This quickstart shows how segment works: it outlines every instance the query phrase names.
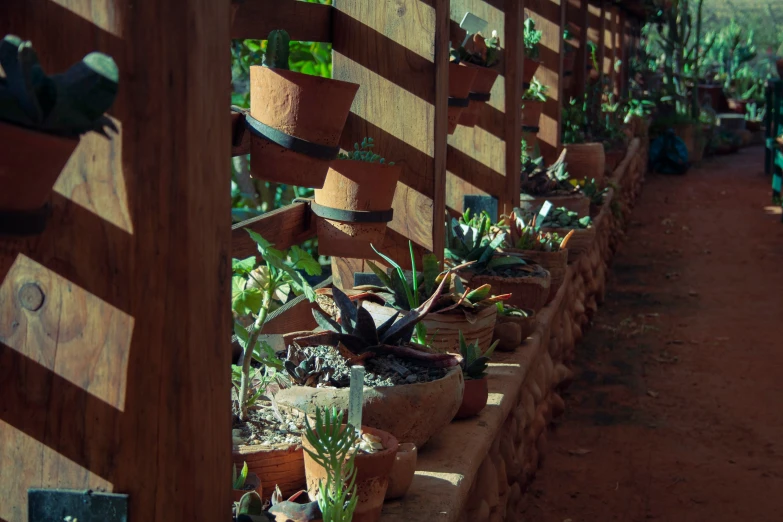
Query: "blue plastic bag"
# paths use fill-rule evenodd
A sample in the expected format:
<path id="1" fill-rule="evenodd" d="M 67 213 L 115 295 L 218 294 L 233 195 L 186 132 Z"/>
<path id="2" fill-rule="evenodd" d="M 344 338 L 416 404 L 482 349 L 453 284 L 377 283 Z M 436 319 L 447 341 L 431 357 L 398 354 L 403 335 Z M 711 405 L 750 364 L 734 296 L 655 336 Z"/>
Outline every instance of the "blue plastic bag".
<path id="1" fill-rule="evenodd" d="M 681 175 L 686 173 L 690 166 L 687 148 L 683 140 L 676 135 L 672 129 L 668 129 L 651 143 L 649 153 L 651 169 L 659 173 Z"/>

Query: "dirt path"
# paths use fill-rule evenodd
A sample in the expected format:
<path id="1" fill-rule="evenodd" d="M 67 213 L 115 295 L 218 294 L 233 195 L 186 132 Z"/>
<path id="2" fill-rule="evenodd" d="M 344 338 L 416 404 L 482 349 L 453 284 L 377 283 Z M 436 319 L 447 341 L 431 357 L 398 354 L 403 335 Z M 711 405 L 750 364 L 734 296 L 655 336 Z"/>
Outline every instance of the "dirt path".
<path id="1" fill-rule="evenodd" d="M 709 159 L 682 178 L 650 175 L 632 218 L 628 239 L 615 260 L 606 301 L 578 352 L 576 381 L 566 393 L 567 411 L 549 438 L 547 458 L 529 492 L 521 520 L 533 522 L 578 522 L 633 521 L 710 522 L 783 521 L 783 224 L 778 216 L 764 212 L 771 199 L 770 181 L 763 176 L 762 148 L 752 147 L 734 155 Z"/>

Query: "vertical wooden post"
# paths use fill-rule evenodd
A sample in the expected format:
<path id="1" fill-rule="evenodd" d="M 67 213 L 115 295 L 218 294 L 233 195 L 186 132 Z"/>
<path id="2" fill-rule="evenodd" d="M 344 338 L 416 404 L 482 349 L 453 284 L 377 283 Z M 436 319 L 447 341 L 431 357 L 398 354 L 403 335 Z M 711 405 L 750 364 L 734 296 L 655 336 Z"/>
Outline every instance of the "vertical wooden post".
<path id="1" fill-rule="evenodd" d="M 521 141 L 522 137 L 521 126 L 522 122 L 520 107 L 524 89 L 522 83 L 525 51 L 524 44 L 524 16 L 525 0 L 510 1 L 505 0 L 505 24 L 504 30 L 506 43 L 504 57 L 505 103 L 505 147 L 506 151 L 505 192 L 499 199 L 501 203 L 499 207 L 507 216 L 520 202 Z"/>
<path id="2" fill-rule="evenodd" d="M 231 448 L 229 287 L 230 283 L 230 208 L 227 167 L 230 154 L 229 89 L 229 3 L 210 0 L 172 0 L 167 2 L 6 0 L 0 3 L 0 34 L 14 33 L 32 41 L 47 73 L 60 72 L 92 50 L 105 51 L 116 59 L 121 73 L 119 96 L 111 112 L 122 132 L 110 141 L 94 134 L 84 136 L 52 193 L 53 215 L 45 234 L 26 240 L 0 239 L 0 492 L 0 520 L 27 522 L 27 488 L 103 489 L 129 494 L 131 519 L 155 522 L 174 520 L 221 520 L 230 505 Z"/>
<path id="3" fill-rule="evenodd" d="M 341 140 L 341 145 L 346 149 L 366 136 L 375 138 L 377 152 L 404 168 L 393 203 L 394 219 L 390 224 L 383 250 L 401 264 L 409 266 L 408 238 L 422 250 L 429 250 L 442 257 L 444 236 L 446 147 L 448 83 L 448 0 L 376 0 L 372 2 L 336 0 L 333 21 L 333 76 L 337 79 L 359 83 L 360 87 Z M 365 270 L 363 260 L 333 259 L 333 273 L 337 286 L 353 287 L 353 272 Z"/>
<path id="4" fill-rule="evenodd" d="M 586 81 L 586 68 L 588 63 L 589 57 L 587 46 L 589 26 L 588 13 L 588 0 L 569 0 L 567 9 L 566 22 L 575 24 L 580 29 L 579 36 L 579 46 L 576 52 L 572 85 L 569 93 L 570 97 L 579 98 L 584 92 L 584 88 Z M 569 97 L 565 97 L 563 101 L 564 104 L 569 102 Z"/>
<path id="5" fill-rule="evenodd" d="M 542 63 L 537 73 L 541 82 L 549 87 L 549 97 L 545 105 L 541 120 L 539 133 L 538 137 L 542 155 L 546 164 L 555 161 L 560 149 L 561 108 L 563 103 L 563 84 L 562 80 L 563 62 L 563 29 L 565 22 L 566 4 L 567 0 L 533 0 L 528 2 L 528 9 L 543 33 L 540 45 Z"/>

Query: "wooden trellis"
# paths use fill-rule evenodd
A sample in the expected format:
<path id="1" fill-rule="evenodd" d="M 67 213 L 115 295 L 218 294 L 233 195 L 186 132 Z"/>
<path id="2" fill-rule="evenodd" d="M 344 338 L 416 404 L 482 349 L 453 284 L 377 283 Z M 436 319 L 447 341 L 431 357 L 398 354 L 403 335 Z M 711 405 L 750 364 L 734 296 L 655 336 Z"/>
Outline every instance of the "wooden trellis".
<path id="1" fill-rule="evenodd" d="M 545 156 L 552 157 L 560 150 L 560 108 L 565 99 L 562 86 L 562 32 L 566 18 L 582 27 L 578 64 L 586 64 L 586 39 L 598 42 L 605 74 L 613 74 L 606 64 L 619 57 L 629 33 L 625 24 L 631 18 L 610 2 L 579 0 L 335 0 L 334 7 L 286 0 L 245 0 L 231 28 L 229 3 L 212 0 L 133 2 L 126 0 L 5 0 L 0 3 L 0 31 L 32 40 L 47 71 L 60 71 L 94 49 L 113 55 L 121 70 L 120 93 L 112 114 L 122 131 L 110 141 L 98 136 L 85 136 L 61 176 L 52 197 L 53 214 L 45 234 L 27 239 L 0 238 L 0 500 L 0 522 L 26 522 L 27 488 L 105 489 L 129 494 L 132 520 L 222 520 L 230 504 L 230 347 L 229 294 L 231 259 L 256 252 L 241 228 L 250 227 L 283 249 L 315 236 L 314 218 L 306 204 L 297 203 L 229 228 L 228 158 L 248 151 L 229 124 L 229 38 L 263 38 L 273 29 L 286 28 L 293 39 L 334 43 L 334 77 L 362 84 L 340 144 L 345 146 L 371 135 L 384 154 L 404 167 L 384 250 L 404 264 L 409 238 L 422 249 L 442 254 L 445 210 L 462 210 L 463 194 L 494 195 L 502 212 L 519 204 L 520 112 L 523 57 L 522 20 L 529 13 L 544 31 L 540 80 L 551 87 L 539 136 Z M 466 10 L 481 16 L 499 33 L 503 47 L 497 82 L 475 128 L 461 128 L 449 138 L 446 129 L 449 42 Z M 334 281 L 350 287 L 352 272 L 363 269 L 362 260 L 335 260 Z M 291 309 L 270 332 L 304 324 Z M 577 67 L 576 87 L 584 84 L 584 68 Z"/>

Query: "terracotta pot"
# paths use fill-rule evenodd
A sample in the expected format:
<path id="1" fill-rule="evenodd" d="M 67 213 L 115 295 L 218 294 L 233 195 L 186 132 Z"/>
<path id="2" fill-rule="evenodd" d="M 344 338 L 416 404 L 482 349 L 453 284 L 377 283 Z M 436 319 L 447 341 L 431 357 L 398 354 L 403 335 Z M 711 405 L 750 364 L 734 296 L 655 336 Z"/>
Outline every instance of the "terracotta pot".
<path id="1" fill-rule="evenodd" d="M 315 202 L 321 206 L 350 211 L 383 211 L 391 209 L 398 180 L 401 174 L 401 167 L 350 160 L 336 160 L 331 163 L 323 188 L 315 190 Z M 387 226 L 387 222 L 346 222 L 318 217 L 317 228 L 320 255 L 365 259 L 375 256 L 370 244 L 378 246 L 383 243 Z"/>
<path id="2" fill-rule="evenodd" d="M 303 457 L 304 453 L 300 444 L 281 444 L 273 446 L 249 445 L 233 446 L 232 457 L 233 462 L 239 469 L 246 461 L 250 472 L 255 473 L 261 481 L 261 490 L 270 496 L 275 490 L 275 485 L 279 486 L 284 497 L 286 498 L 305 488 L 305 471 Z"/>
<path id="3" fill-rule="evenodd" d="M 572 144 L 564 145 L 567 151 L 565 159 L 567 166 L 567 170 L 572 178 L 580 180 L 585 179 L 589 180 L 595 179 L 596 183 L 600 183 L 604 180 L 605 166 L 605 155 L 604 148 L 602 143 L 584 143 L 582 144 Z"/>
<path id="4" fill-rule="evenodd" d="M 504 251 L 519 254 L 526 260 L 539 265 L 550 273 L 550 279 L 549 294 L 546 303 L 551 302 L 564 282 L 567 269 L 568 259 L 568 248 L 553 252 L 545 252 L 528 250 L 510 249 L 504 249 Z M 573 240 L 573 235 L 568 244 Z"/>
<path id="5" fill-rule="evenodd" d="M 460 330 L 468 343 L 477 341 L 482 351 L 488 349 L 492 341 L 492 336 L 497 316 L 497 309 L 494 305 L 485 307 L 474 314 L 472 318 L 467 318 L 465 313 L 459 309 L 443 313 L 430 313 L 422 321 L 426 328 L 428 337 L 432 336 L 432 347 L 438 351 L 442 352 L 459 353 L 459 334 Z M 471 284 L 471 288 L 476 288 L 480 285 Z"/>
<path id="6" fill-rule="evenodd" d="M 383 506 L 384 499 L 388 485 L 389 475 L 395 462 L 395 458 L 398 448 L 398 441 L 394 436 L 384 431 L 368 427 L 362 426 L 362 430 L 381 438 L 384 449 L 376 453 L 369 454 L 357 453 L 353 463 L 357 473 L 355 483 L 357 491 L 358 502 L 352 518 L 352 522 L 373 522 L 379 520 Z M 320 483 L 326 481 L 327 474 L 325 469 L 317 463 L 305 452 L 304 462 L 305 466 L 308 493 L 311 499 L 315 499 L 318 493 Z M 303 444 L 306 449 L 313 451 L 315 450 L 303 435 Z"/>
<path id="7" fill-rule="evenodd" d="M 471 89 L 476 76 L 478 72 L 475 67 L 469 67 L 463 63 L 457 64 L 449 62 L 449 98 L 466 99 Z M 448 134 L 453 134 L 460 120 L 460 117 L 464 110 L 464 107 L 454 106 L 448 106 Z"/>
<path id="8" fill-rule="evenodd" d="M 687 123 L 687 124 L 672 125 L 672 128 L 676 135 L 682 139 L 686 146 L 688 153 L 689 161 L 694 162 L 693 158 L 697 156 L 696 150 L 695 129 L 694 124 Z"/>
<path id="9" fill-rule="evenodd" d="M 232 490 L 233 498 L 234 502 L 239 502 L 243 496 L 249 492 L 254 491 L 263 498 L 263 488 L 259 478 L 253 472 L 249 472 L 245 482 L 245 486 L 250 488 L 241 490 L 234 489 Z"/>
<path id="10" fill-rule="evenodd" d="M 536 313 L 531 310 L 525 310 L 527 317 L 515 317 L 499 314 L 495 329 L 493 336 L 493 341 L 499 341 L 495 350 L 509 352 L 513 351 L 519 346 L 534 332 L 537 325 L 536 318 Z"/>
<path id="11" fill-rule="evenodd" d="M 494 294 L 512 294 L 511 298 L 505 302 L 509 305 L 524 309 L 529 309 L 536 313 L 540 311 L 546 303 L 549 295 L 550 279 L 550 274 L 542 269 L 542 275 L 538 276 L 518 277 L 505 277 L 481 274 L 473 276 L 470 281 L 471 287 L 475 288 L 485 284 L 491 284 Z"/>
<path id="12" fill-rule="evenodd" d="M 746 114 L 746 108 L 748 101 L 744 100 L 729 98 L 728 103 L 729 111 L 732 112 L 743 115 Z"/>
<path id="13" fill-rule="evenodd" d="M 542 114 L 545 102 L 532 100 L 523 100 L 522 105 L 522 127 L 532 127 L 536 128 L 539 127 L 541 115 Z"/>
<path id="14" fill-rule="evenodd" d="M 592 226 L 586 229 L 575 229 L 574 235 L 570 238 L 567 244 L 568 258 L 568 264 L 572 263 L 578 259 L 581 254 L 589 250 L 596 236 L 595 227 Z M 555 232 L 563 238 L 571 229 L 565 228 L 541 228 L 546 232 Z"/>
<path id="15" fill-rule="evenodd" d="M 457 366 L 449 370 L 445 377 L 436 381 L 397 386 L 372 388 L 364 387 L 363 424 L 389 432 L 401 441 L 414 443 L 418 448 L 423 448 L 432 435 L 440 431 L 451 422 L 461 403 L 464 385 L 461 369 Z M 317 407 L 329 407 L 334 406 L 347 411 L 349 402 L 349 388 L 314 388 L 294 386 L 280 391 L 276 396 L 278 403 L 293 407 L 313 416 Z"/>
<path id="16" fill-rule="evenodd" d="M 51 134 L 26 129 L 22 127 L 0 122 L 0 141 L 3 145 L 3 152 L 0 157 L 0 211 L 31 211 L 41 209 L 49 200 L 54 185 L 79 142 L 79 138 L 65 138 Z"/>
<path id="17" fill-rule="evenodd" d="M 465 379 L 465 392 L 463 396 L 463 400 L 459 410 L 454 419 L 462 419 L 472 417 L 480 413 L 486 406 L 488 399 L 488 391 L 487 376 L 480 379 Z"/>
<path id="18" fill-rule="evenodd" d="M 605 151 L 605 174 L 611 177 L 618 166 L 625 156 L 625 150 L 621 149 L 614 149 L 616 150 Z"/>
<path id="19" fill-rule="evenodd" d="M 576 212 L 580 217 L 589 215 L 590 209 L 590 199 L 580 193 L 565 195 L 537 196 L 533 196 L 522 193 L 520 199 L 520 209 L 527 211 L 537 213 L 546 201 L 551 202 L 554 208 L 564 207 L 571 211 Z"/>
<path id="20" fill-rule="evenodd" d="M 525 56 L 524 60 L 523 79 L 523 84 L 530 84 L 532 81 L 540 65 L 540 62 L 529 57 Z"/>
<path id="21" fill-rule="evenodd" d="M 359 85 L 352 83 L 293 72 L 288 70 L 275 69 L 253 65 L 250 69 L 251 116 L 265 124 L 287 134 L 306 141 L 336 148 Z M 305 187 L 322 188 L 331 160 L 314 158 L 301 153 L 291 151 L 261 137 L 252 136 L 251 174 L 258 179 Z"/>
<path id="22" fill-rule="evenodd" d="M 400 443 L 398 449 L 393 467 L 389 476 L 389 482 L 385 497 L 386 500 L 397 499 L 403 497 L 407 492 L 411 484 L 415 474 L 417 462 L 417 448 L 415 444 L 411 443 Z"/>
<path id="23" fill-rule="evenodd" d="M 475 69 L 477 74 L 471 87 L 471 93 L 482 94 L 490 94 L 493 86 L 500 71 L 471 64 L 465 65 Z M 479 121 L 482 107 L 486 102 L 470 100 L 469 107 L 462 112 L 458 123 L 467 127 L 474 127 Z"/>

